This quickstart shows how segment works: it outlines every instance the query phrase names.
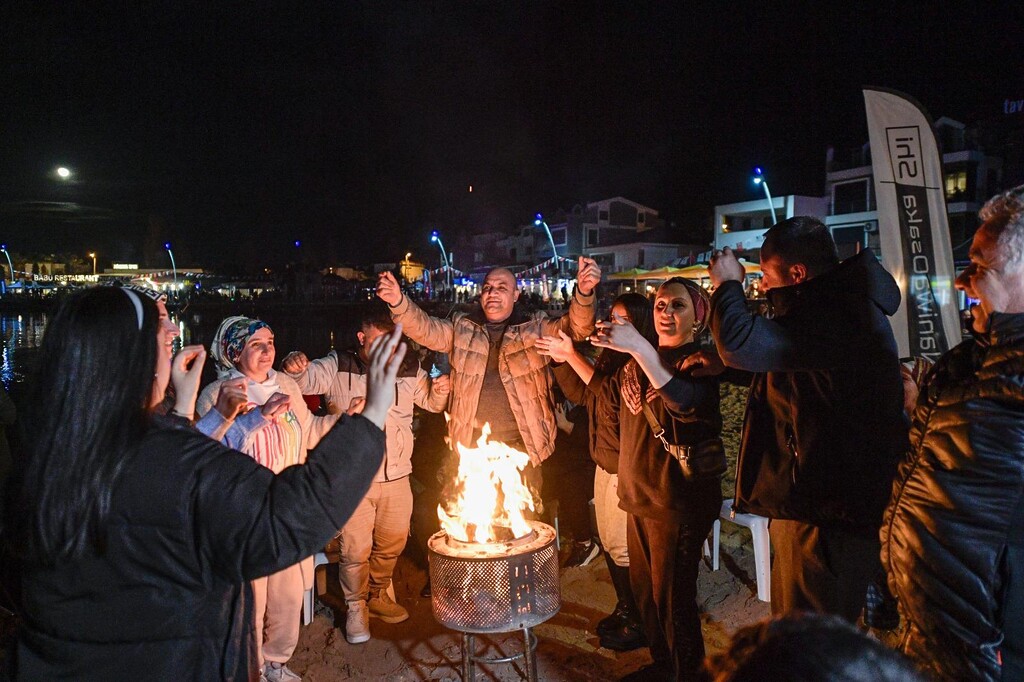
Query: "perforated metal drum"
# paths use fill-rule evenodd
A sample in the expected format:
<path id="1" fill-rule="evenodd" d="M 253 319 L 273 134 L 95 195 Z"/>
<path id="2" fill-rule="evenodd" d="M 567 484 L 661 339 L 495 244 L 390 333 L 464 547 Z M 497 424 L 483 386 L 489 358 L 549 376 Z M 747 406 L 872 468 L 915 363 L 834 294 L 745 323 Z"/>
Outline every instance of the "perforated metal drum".
<path id="1" fill-rule="evenodd" d="M 452 629 L 467 633 L 499 633 L 532 627 L 547 620 L 557 613 L 560 607 L 559 565 L 554 529 L 546 524 L 530 521 L 532 532 L 524 537 L 497 543 L 464 543 L 451 538 L 442 530 L 428 539 L 429 561 L 433 611 L 438 622 Z"/>

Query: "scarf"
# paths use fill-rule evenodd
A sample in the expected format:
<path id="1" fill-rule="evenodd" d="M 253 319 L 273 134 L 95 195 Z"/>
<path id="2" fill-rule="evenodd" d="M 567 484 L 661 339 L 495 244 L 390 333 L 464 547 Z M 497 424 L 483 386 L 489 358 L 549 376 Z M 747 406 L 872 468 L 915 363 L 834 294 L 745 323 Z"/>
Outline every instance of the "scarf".
<path id="1" fill-rule="evenodd" d="M 210 354 L 216 364 L 218 378 L 228 378 L 232 371 L 237 371 L 235 365 L 249 339 L 258 330 L 264 328 L 270 329 L 269 325 L 262 321 L 241 316 L 232 316 L 222 321 L 215 334 L 210 347 Z"/>

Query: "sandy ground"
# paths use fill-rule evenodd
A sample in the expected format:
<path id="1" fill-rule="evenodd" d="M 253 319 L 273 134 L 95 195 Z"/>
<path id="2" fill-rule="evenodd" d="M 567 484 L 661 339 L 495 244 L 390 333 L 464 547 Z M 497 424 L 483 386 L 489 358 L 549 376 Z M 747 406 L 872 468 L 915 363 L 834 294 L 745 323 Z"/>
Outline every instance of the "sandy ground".
<path id="1" fill-rule="evenodd" d="M 363 644 L 349 645 L 344 637 L 344 608 L 333 565 L 319 569 L 327 571 L 328 593 L 320 598 L 313 623 L 302 629 L 298 648 L 289 665 L 309 682 L 347 680 L 409 680 L 452 681 L 460 679 L 460 635 L 439 625 L 433 617 L 430 600 L 418 597 L 427 575 L 412 561 L 403 556 L 396 571 L 395 586 L 398 599 L 409 611 L 412 617 L 402 624 L 386 624 L 371 619 L 372 640 Z M 621 654 L 600 647 L 593 626 L 614 607 L 615 597 L 603 560 L 599 558 L 587 566 L 564 569 L 561 574 L 562 604 L 559 613 L 547 622 L 535 628 L 539 679 L 572 681 L 613 680 L 650 662 L 646 649 Z M 709 653 L 721 651 L 737 628 L 769 616 L 769 604 L 757 600 L 749 531 L 723 521 L 720 569 L 713 572 L 707 564 L 701 567 L 698 583 L 705 641 Z M 478 666 L 477 680 L 522 680 L 522 662 Z M 521 651 L 521 634 L 515 633 L 480 639 L 490 647 L 489 656 L 507 655 Z"/>
<path id="2" fill-rule="evenodd" d="M 326 572 L 327 593 L 319 597 L 314 622 L 303 628 L 297 649 L 289 665 L 308 682 L 331 682 L 340 680 L 453 681 L 461 680 L 461 635 L 440 625 L 433 616 L 430 600 L 418 596 L 427 578 L 421 561 L 414 560 L 416 552 L 409 549 L 400 560 L 394 578 L 397 600 L 411 612 L 408 622 L 390 625 L 371 618 L 371 641 L 357 645 L 348 644 L 344 636 L 345 609 L 333 564 L 319 569 Z M 537 637 L 538 679 L 545 681 L 569 681 L 614 680 L 651 662 L 646 649 L 621 654 L 601 648 L 593 627 L 614 608 L 615 596 L 603 559 L 599 557 L 588 566 L 561 570 L 562 605 L 558 614 L 534 630 Z M 709 559 L 701 567 L 697 585 L 707 653 L 724 650 L 734 630 L 770 615 L 770 605 L 757 599 L 750 531 L 723 520 L 719 570 L 711 571 Z M 722 385 L 723 438 L 727 451 L 734 462 L 746 393 L 745 389 Z M 480 638 L 481 653 L 490 657 L 508 656 L 522 650 L 522 633 Z M 477 680 L 510 681 L 524 679 L 522 661 L 511 664 L 478 665 Z M 418 447 L 438 438 L 428 432 L 438 424 L 428 422 L 417 441 L 417 457 L 427 461 L 435 455 Z M 731 498 L 736 468 L 732 465 L 723 483 L 723 496 Z"/>

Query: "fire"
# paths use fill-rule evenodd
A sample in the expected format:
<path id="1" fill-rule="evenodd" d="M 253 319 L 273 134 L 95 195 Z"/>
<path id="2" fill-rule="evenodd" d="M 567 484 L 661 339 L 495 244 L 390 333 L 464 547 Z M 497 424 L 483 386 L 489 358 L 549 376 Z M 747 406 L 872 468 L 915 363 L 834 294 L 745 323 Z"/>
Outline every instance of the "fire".
<path id="1" fill-rule="evenodd" d="M 442 529 L 451 537 L 464 542 L 486 543 L 507 540 L 508 531 L 516 538 L 528 535 L 532 530 L 524 515 L 525 510 L 534 510 L 533 498 L 520 473 L 530 461 L 528 455 L 503 443 L 488 441 L 490 427 L 486 423 L 475 448 L 457 444 L 459 463 L 454 499 L 450 501 L 446 510 L 443 504 L 438 506 L 438 514 Z"/>

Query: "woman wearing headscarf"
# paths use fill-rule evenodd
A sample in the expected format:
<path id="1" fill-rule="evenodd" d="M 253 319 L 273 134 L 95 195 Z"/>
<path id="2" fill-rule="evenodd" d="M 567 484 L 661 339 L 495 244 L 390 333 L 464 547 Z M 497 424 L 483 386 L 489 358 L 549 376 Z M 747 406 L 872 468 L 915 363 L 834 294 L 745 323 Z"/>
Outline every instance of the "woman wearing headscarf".
<path id="1" fill-rule="evenodd" d="M 251 456 L 256 462 L 276 473 L 305 461 L 307 450 L 313 448 L 338 419 L 339 415 L 316 417 L 309 410 L 295 381 L 272 368 L 276 354 L 273 331 L 265 322 L 240 316 L 226 318 L 219 327 L 211 344 L 211 355 L 216 363 L 219 378 L 204 389 L 197 403 L 197 413 L 202 417 L 213 411 L 220 390 L 242 390 L 247 398 L 243 412 L 227 430 L 223 442 Z M 304 591 L 313 585 L 313 558 L 307 560 L 253 581 L 258 658 L 264 676 L 271 682 L 301 679 L 286 666 L 298 642 L 300 617 Z M 263 420 L 262 428 L 246 428 L 245 420 Z"/>
<path id="2" fill-rule="evenodd" d="M 719 405 L 719 380 L 715 377 L 696 377 L 681 368 L 685 359 L 700 349 L 697 339 L 706 326 L 709 303 L 705 290 L 689 280 L 674 277 L 659 287 L 654 306 L 654 322 L 659 344 L 656 349 L 626 319 L 614 314 L 612 322 L 599 322 L 593 345 L 628 353 L 632 358 L 605 383 L 602 403 L 608 423 L 618 427 L 619 439 L 618 484 L 619 505 L 629 514 L 627 533 L 630 580 L 654 663 L 624 679 L 642 680 L 699 680 L 704 648 L 696 597 L 696 585 L 701 548 L 721 510 L 720 480 L 725 464 L 720 438 L 722 420 Z M 720 462 L 721 468 L 702 472 L 687 471 L 685 464 L 694 467 L 698 461 Z M 709 460 L 699 458 L 700 453 L 713 453 Z"/>
<path id="3" fill-rule="evenodd" d="M 176 413 L 192 414 L 205 352 L 200 346 L 186 347 L 171 359 L 176 331 L 157 292 L 136 288 L 97 287 L 68 295 L 48 324 L 23 416 L 25 440 L 5 512 L 4 547 L 18 560 L 22 579 L 23 622 L 18 634 L 16 655 L 3 660 L 18 680 L 256 680 L 258 676 L 250 579 L 289 567 L 320 549 L 356 508 L 382 462 L 385 438 L 382 426 L 394 397 L 394 380 L 405 351 L 398 330 L 371 352 L 370 386 L 362 416 L 344 417 L 303 464 L 277 473 L 183 425 L 182 419 L 153 413 L 172 380 L 176 390 Z"/>

